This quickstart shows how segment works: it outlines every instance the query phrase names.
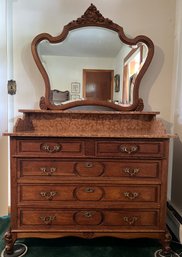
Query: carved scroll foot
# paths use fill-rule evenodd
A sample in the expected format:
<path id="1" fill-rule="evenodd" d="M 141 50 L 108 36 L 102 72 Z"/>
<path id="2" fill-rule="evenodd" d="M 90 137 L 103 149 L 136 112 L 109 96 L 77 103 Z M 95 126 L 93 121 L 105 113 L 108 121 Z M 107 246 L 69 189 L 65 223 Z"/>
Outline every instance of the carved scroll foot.
<path id="1" fill-rule="evenodd" d="M 167 230 L 165 234 L 164 235 L 164 236 L 161 241 L 162 243 L 163 248 L 162 251 L 163 255 L 166 256 L 170 254 L 171 253 L 171 249 L 170 245 L 172 238 L 169 232 Z"/>
<path id="2" fill-rule="evenodd" d="M 10 229 L 5 233 L 4 237 L 5 245 L 5 252 L 8 254 L 12 254 L 13 252 L 13 248 L 15 240 L 15 238 L 13 238 L 13 236 L 11 232 L 11 229 Z"/>
<path id="3" fill-rule="evenodd" d="M 12 230 L 10 229 L 4 234 L 5 247 L 1 254 L 1 257 L 21 257 L 25 255 L 27 251 L 27 246 L 21 243 L 18 243 L 14 244 L 16 240 L 16 234 L 14 234 L 10 231 Z"/>
<path id="4" fill-rule="evenodd" d="M 169 232 L 167 230 L 166 232 L 161 240 L 161 242 L 163 247 L 160 251 L 159 249 L 155 254 L 155 257 L 179 257 L 179 255 L 177 253 L 173 252 L 170 246 L 170 245 L 172 238 Z"/>

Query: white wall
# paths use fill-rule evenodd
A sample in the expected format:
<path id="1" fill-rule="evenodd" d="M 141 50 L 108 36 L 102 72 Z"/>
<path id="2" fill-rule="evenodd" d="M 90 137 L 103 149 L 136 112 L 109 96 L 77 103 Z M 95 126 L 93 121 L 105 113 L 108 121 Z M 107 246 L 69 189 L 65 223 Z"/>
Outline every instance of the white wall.
<path id="1" fill-rule="evenodd" d="M 82 84 L 83 77 L 82 73 L 83 69 L 106 69 L 114 70 L 114 59 L 112 58 L 80 57 L 60 56 L 56 56 L 44 55 L 43 54 L 42 59 L 44 63 L 44 66 L 49 75 L 51 85 L 54 86 L 51 88 L 64 91 L 65 90 L 69 90 L 71 93 L 71 82 L 79 82 L 81 86 Z M 84 97 L 81 90 L 80 94 L 80 98 Z"/>

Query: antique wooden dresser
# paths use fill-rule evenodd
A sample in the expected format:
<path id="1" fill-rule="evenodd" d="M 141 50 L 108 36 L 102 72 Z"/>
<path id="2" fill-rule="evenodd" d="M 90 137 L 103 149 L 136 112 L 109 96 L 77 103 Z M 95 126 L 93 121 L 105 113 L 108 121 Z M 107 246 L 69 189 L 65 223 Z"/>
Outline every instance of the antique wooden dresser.
<path id="1" fill-rule="evenodd" d="M 11 152 L 11 228 L 5 235 L 6 247 L 7 254 L 13 253 L 15 239 L 29 237 L 54 238 L 68 236 L 76 236 L 89 239 L 104 236 L 109 236 L 128 239 L 145 237 L 150 238 L 161 239 L 163 247 L 162 254 L 167 256 L 170 252 L 170 236 L 166 229 L 166 201 L 169 146 L 169 137 L 161 121 L 156 118 L 157 112 L 143 112 L 143 101 L 139 97 L 139 84 L 153 57 L 154 49 L 152 41 L 143 35 L 132 39 L 127 38 L 124 33 L 122 27 L 103 17 L 95 6 L 91 5 L 83 16 L 65 26 L 61 35 L 53 37 L 45 33 L 39 35 L 32 41 L 32 50 L 33 56 L 45 82 L 45 95 L 41 99 L 40 104 L 41 110 L 20 110 L 22 117 L 17 120 L 12 133 L 6 133 L 10 136 Z M 127 93 L 128 83 L 123 88 L 122 101 L 114 103 L 111 99 L 107 100 L 93 99 L 81 99 L 58 104 L 49 96 L 53 95 L 47 70 L 41 62 L 39 44 L 51 42 L 51 48 L 54 44 L 62 42 L 72 31 L 77 31 L 81 28 L 88 29 L 99 28 L 101 33 L 106 30 L 116 34 L 128 47 L 129 56 L 142 51 L 142 62 L 133 82 L 133 74 L 129 93 Z M 118 84 L 114 94 L 119 93 Z"/>
<path id="2" fill-rule="evenodd" d="M 14 241 L 16 238 L 35 237 L 52 238 L 66 236 L 77 236 L 85 238 L 92 238 L 102 236 L 114 236 L 122 238 L 132 238 L 145 237 L 162 239 L 164 247 L 167 247 L 165 218 L 166 212 L 166 199 L 169 137 L 166 133 L 161 121 L 157 120 L 154 113 L 136 112 L 132 113 L 114 112 L 94 112 L 50 111 L 24 111 L 24 118 L 17 121 L 14 133 L 10 134 L 11 150 L 11 193 L 12 197 L 11 214 L 11 231 L 6 234 L 9 240 L 10 233 Z M 8 243 L 9 248 L 13 246 Z"/>

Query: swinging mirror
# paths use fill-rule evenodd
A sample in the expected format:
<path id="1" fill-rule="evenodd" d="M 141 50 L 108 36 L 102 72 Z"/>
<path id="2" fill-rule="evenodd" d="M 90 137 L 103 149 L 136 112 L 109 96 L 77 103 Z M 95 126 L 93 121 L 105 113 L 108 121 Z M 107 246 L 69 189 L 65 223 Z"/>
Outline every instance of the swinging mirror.
<path id="1" fill-rule="evenodd" d="M 102 107 L 102 109 L 125 111 L 141 111 L 144 106 L 143 101 L 139 96 L 139 85 L 152 59 L 154 51 L 154 47 L 152 42 L 147 36 L 138 36 L 132 39 L 125 35 L 122 27 L 116 24 L 109 19 L 102 16 L 102 15 L 92 3 L 84 14 L 79 18 L 67 24 L 60 35 L 54 37 L 46 33 L 42 33 L 35 37 L 32 43 L 32 53 L 37 66 L 43 77 L 45 84 L 45 94 L 40 100 L 40 109 L 60 110 L 86 108 Z"/>

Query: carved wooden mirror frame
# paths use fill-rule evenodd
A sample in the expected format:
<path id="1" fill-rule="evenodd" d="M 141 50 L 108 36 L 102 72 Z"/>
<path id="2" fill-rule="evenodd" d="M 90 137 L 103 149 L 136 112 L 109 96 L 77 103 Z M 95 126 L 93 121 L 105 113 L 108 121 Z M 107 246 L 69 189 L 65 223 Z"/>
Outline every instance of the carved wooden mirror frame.
<path id="1" fill-rule="evenodd" d="M 143 101 L 139 96 L 139 87 L 141 80 L 149 66 L 153 57 L 154 51 L 154 46 L 152 41 L 148 37 L 141 35 L 136 37 L 132 39 L 127 37 L 124 32 L 122 27 L 115 23 L 111 20 L 102 16 L 102 15 L 92 3 L 90 6 L 81 17 L 65 25 L 61 34 L 54 37 L 47 33 L 43 33 L 36 36 L 32 42 L 31 46 L 33 57 L 38 68 L 43 77 L 45 84 L 45 96 L 42 96 L 40 100 L 40 109 L 59 110 L 64 110 L 80 106 L 101 106 L 109 108 L 112 110 L 123 111 L 142 111 L 144 106 Z M 51 87 L 49 77 L 40 59 L 38 52 L 38 44 L 43 40 L 47 40 L 51 43 L 55 44 L 63 41 L 72 30 L 85 27 L 90 27 L 90 26 L 106 28 L 113 31 L 117 32 L 119 37 L 122 42 L 128 45 L 136 45 L 140 42 L 143 42 L 148 48 L 148 54 L 144 63 L 140 71 L 137 76 L 134 87 L 133 92 L 133 102 L 131 105 L 127 106 L 116 104 L 114 102 L 110 102 L 98 100 L 76 100 L 72 102 L 65 103 L 61 105 L 56 105 L 51 103 L 50 99 L 51 91 Z"/>

